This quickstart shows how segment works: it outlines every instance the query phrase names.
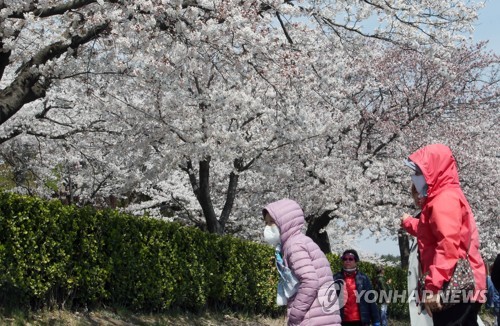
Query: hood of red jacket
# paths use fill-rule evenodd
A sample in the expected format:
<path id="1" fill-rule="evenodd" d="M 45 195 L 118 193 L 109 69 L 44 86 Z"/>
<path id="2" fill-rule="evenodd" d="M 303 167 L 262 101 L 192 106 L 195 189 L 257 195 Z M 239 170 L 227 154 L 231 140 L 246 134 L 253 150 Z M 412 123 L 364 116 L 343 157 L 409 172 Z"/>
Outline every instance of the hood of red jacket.
<path id="1" fill-rule="evenodd" d="M 442 144 L 433 144 L 424 147 L 411 154 L 408 158 L 418 166 L 421 170 L 428 186 L 427 194 L 430 198 L 446 188 L 459 187 L 459 178 L 456 163 L 450 148 Z"/>

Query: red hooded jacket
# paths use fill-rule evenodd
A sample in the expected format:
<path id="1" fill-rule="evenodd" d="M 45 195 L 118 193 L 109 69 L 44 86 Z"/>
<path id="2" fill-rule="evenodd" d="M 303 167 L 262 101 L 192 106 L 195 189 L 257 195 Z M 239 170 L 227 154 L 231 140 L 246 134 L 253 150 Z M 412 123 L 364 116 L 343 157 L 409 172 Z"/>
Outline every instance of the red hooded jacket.
<path id="1" fill-rule="evenodd" d="M 475 293 L 473 301 L 485 302 L 486 278 L 485 266 L 479 251 L 479 234 L 472 211 L 460 187 L 456 164 L 451 151 L 447 146 L 440 144 L 434 144 L 425 147 L 410 155 L 409 159 L 420 168 L 428 186 L 427 195 L 421 213 L 420 219 L 408 218 L 404 220 L 402 226 L 411 234 L 417 237 L 421 265 L 423 273 L 429 272 L 425 280 L 425 289 L 436 294 L 451 277 L 458 259 L 465 258 L 470 242 L 469 255 L 469 261 L 474 272 L 475 284 Z"/>

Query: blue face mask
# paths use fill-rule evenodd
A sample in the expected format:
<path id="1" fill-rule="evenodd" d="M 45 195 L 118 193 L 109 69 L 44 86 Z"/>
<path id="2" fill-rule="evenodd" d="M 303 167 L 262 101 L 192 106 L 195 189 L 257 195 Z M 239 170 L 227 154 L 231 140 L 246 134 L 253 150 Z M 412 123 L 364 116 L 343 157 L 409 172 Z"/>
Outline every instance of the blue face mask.
<path id="1" fill-rule="evenodd" d="M 422 175 L 412 175 L 411 178 L 412 181 L 415 186 L 416 189 L 419 194 L 419 197 L 422 198 L 427 196 L 427 187 L 428 189 L 424 176 Z"/>

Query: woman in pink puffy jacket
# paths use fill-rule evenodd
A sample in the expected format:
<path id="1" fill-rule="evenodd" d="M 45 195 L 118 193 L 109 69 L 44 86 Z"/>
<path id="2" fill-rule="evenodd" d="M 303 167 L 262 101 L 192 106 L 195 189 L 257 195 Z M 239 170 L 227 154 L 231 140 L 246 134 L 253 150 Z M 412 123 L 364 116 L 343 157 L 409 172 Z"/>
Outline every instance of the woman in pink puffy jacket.
<path id="1" fill-rule="evenodd" d="M 314 326 L 341 325 L 340 313 L 335 290 L 333 286 L 331 268 L 328 260 L 317 244 L 301 232 L 304 222 L 304 214 L 302 209 L 294 200 L 283 199 L 267 205 L 263 210 L 263 214 L 266 225 L 264 233 L 265 240 L 277 249 L 277 261 L 281 258 L 285 266 L 289 268 L 298 281 L 298 283 L 290 297 L 286 298 L 288 325 Z"/>

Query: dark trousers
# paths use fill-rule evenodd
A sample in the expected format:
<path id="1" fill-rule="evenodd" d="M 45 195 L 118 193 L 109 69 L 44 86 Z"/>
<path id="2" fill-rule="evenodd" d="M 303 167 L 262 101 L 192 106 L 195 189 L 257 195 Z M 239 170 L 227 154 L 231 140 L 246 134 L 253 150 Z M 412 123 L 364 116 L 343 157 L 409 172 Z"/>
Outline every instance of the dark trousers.
<path id="1" fill-rule="evenodd" d="M 433 322 L 435 326 L 478 326 L 477 319 L 478 313 L 481 307 L 481 303 L 459 303 L 445 310 L 438 312 L 433 313 Z"/>
<path id="2" fill-rule="evenodd" d="M 362 322 L 360 321 L 356 321 L 354 322 L 342 322 L 341 325 L 344 326 L 363 326 Z"/>

